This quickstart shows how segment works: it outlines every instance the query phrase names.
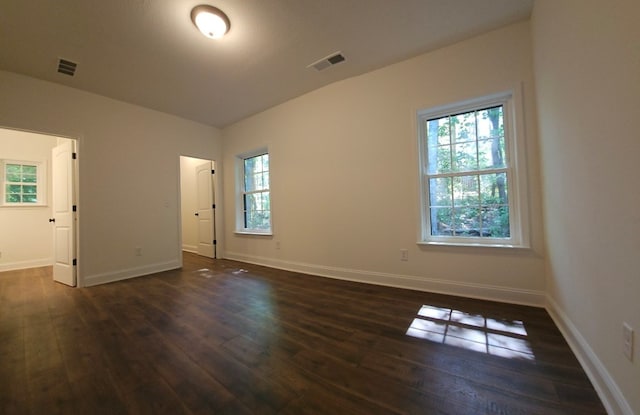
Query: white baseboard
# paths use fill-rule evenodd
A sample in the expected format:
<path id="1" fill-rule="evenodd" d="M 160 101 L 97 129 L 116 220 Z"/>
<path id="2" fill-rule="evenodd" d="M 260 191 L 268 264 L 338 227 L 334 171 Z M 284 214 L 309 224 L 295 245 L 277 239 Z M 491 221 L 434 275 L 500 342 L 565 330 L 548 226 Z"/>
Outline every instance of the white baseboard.
<path id="1" fill-rule="evenodd" d="M 602 401 L 609 415 L 634 415 L 633 411 L 615 382 L 603 364 L 580 332 L 566 314 L 559 306 L 552 297 L 547 296 L 547 310 L 565 338 L 588 376 Z"/>
<path id="2" fill-rule="evenodd" d="M 53 265 L 53 258 L 42 258 L 40 259 L 14 262 L 4 263 L 0 263 L 0 272 L 5 271 L 10 271 L 24 269 L 40 267 Z"/>
<path id="3" fill-rule="evenodd" d="M 180 268 L 181 264 L 180 259 L 153 264 L 121 270 L 114 272 L 93 275 L 84 277 L 79 279 L 78 283 L 80 287 L 87 287 L 127 279 L 170 270 Z"/>
<path id="4" fill-rule="evenodd" d="M 184 251 L 197 254 L 198 250 L 198 247 L 194 245 L 189 245 L 183 244 L 182 249 Z"/>
<path id="5" fill-rule="evenodd" d="M 312 275 L 372 284 L 452 295 L 510 303 L 542 307 L 546 304 L 544 292 L 540 291 L 516 289 L 489 285 L 468 283 L 421 277 L 352 269 L 333 267 L 261 257 L 232 252 L 226 252 L 223 258 L 290 271 L 298 272 Z"/>

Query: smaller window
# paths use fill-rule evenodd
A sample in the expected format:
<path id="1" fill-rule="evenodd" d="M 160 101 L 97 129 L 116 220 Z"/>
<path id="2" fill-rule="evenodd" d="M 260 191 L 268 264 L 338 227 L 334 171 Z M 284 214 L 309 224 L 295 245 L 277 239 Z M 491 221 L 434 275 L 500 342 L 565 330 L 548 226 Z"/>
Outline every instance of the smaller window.
<path id="1" fill-rule="evenodd" d="M 239 232 L 265 234 L 271 234 L 270 182 L 269 167 L 269 155 L 265 149 L 256 153 L 252 153 L 238 157 L 240 174 L 238 179 L 240 186 L 237 213 L 237 227 Z"/>
<path id="2" fill-rule="evenodd" d="M 44 170 L 43 163 L 39 162 L 24 161 L 2 160 L 1 164 L 2 168 L 2 205 L 7 206 L 32 206 L 43 205 L 46 203 L 45 199 Z"/>

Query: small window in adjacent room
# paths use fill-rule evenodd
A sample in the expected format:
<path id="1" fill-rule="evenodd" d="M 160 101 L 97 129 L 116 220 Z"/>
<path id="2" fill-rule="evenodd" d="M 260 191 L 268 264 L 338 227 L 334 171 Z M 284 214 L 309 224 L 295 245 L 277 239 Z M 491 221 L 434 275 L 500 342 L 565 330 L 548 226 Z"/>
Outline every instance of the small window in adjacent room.
<path id="1" fill-rule="evenodd" d="M 269 174 L 269 155 L 266 149 L 238 156 L 238 196 L 236 212 L 237 212 L 237 233 L 271 234 L 271 229 L 270 187 Z"/>
<path id="2" fill-rule="evenodd" d="M 0 164 L 2 168 L 2 199 L 0 204 L 4 206 L 37 206 L 46 204 L 45 195 L 45 169 L 42 162 L 1 160 Z"/>
<path id="3" fill-rule="evenodd" d="M 467 101 L 463 103 L 418 112 L 419 128 L 421 198 L 421 242 L 431 244 L 496 246 L 505 247 L 528 247 L 526 215 L 524 170 L 524 159 L 517 150 L 523 137 L 518 136 L 516 107 L 512 93 L 508 93 Z"/>

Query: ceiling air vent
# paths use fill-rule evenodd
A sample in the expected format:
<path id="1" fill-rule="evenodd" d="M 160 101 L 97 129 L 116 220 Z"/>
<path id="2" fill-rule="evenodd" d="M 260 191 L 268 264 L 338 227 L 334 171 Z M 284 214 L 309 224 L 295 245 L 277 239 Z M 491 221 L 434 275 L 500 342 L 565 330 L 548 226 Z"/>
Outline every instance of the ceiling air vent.
<path id="1" fill-rule="evenodd" d="M 58 72 L 64 74 L 71 76 L 74 76 L 76 70 L 77 64 L 77 63 L 64 59 L 60 58 L 58 64 Z"/>
<path id="2" fill-rule="evenodd" d="M 345 57 L 340 52 L 336 52 L 313 63 L 307 66 L 308 69 L 312 67 L 318 71 L 321 71 L 335 65 L 345 61 Z"/>

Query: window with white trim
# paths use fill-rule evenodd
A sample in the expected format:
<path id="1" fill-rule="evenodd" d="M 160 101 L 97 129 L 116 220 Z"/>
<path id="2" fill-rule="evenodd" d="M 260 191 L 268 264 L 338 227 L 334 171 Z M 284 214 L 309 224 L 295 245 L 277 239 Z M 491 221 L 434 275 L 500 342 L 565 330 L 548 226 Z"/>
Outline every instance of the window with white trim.
<path id="1" fill-rule="evenodd" d="M 519 172 L 517 168 L 525 165 L 517 150 L 516 122 L 517 118 L 513 95 L 509 93 L 476 99 L 457 104 L 418 112 L 419 130 L 421 197 L 421 242 L 439 244 L 509 246 L 523 247 L 528 245 L 525 219 L 524 186 L 526 182 L 520 179 L 524 172 Z"/>
<path id="2" fill-rule="evenodd" d="M 45 195 L 46 184 L 45 177 L 45 169 L 42 162 L 7 160 L 1 160 L 0 163 L 2 170 L 2 197 L 0 204 L 4 206 L 37 206 L 46 204 Z"/>
<path id="3" fill-rule="evenodd" d="M 246 233 L 271 234 L 270 178 L 269 175 L 269 155 L 266 149 L 238 156 L 239 186 L 237 209 L 237 232 Z"/>

